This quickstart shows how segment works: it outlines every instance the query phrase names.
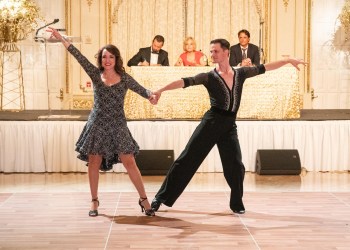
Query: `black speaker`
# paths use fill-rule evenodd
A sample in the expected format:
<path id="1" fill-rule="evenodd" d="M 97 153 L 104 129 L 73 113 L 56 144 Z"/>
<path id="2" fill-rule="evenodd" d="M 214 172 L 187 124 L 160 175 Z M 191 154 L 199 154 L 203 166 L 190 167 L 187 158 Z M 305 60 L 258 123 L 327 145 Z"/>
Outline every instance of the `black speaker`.
<path id="1" fill-rule="evenodd" d="M 174 161 L 174 150 L 140 150 L 139 154 L 135 157 L 136 162 L 139 168 L 142 175 L 166 175 L 170 167 Z"/>
<path id="2" fill-rule="evenodd" d="M 301 164 L 299 154 L 296 149 L 283 149 L 275 150 L 277 149 L 270 150 L 264 149 L 266 150 L 257 150 L 256 161 L 256 172 L 261 175 L 299 175 L 301 172 Z"/>

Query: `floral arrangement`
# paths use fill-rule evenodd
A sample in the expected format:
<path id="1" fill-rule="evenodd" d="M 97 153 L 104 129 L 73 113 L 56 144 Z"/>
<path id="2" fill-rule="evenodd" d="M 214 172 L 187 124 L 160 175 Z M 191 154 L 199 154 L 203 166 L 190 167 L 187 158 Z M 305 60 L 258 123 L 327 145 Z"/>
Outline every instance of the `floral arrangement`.
<path id="1" fill-rule="evenodd" d="M 350 27 L 350 0 L 346 0 L 343 7 L 341 12 L 338 17 L 340 21 L 341 24 L 345 30 L 346 35 L 348 35 Z"/>
<path id="2" fill-rule="evenodd" d="M 41 18 L 39 13 L 39 9 L 33 0 L 0 0 L 0 43 L 15 43 L 19 40 L 23 40 L 27 38 L 28 34 L 36 29 L 38 22 Z"/>

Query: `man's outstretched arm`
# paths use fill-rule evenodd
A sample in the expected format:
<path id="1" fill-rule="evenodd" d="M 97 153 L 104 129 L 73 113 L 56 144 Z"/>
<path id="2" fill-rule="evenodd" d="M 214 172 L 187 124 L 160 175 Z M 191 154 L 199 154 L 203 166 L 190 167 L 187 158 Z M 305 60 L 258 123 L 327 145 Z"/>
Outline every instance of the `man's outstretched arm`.
<path id="1" fill-rule="evenodd" d="M 170 90 L 178 89 L 179 88 L 183 88 L 184 86 L 184 80 L 183 79 L 177 80 L 172 82 L 160 89 L 153 93 L 157 96 L 157 100 L 159 100 L 160 97 L 162 92 Z"/>
<path id="2" fill-rule="evenodd" d="M 287 59 L 281 60 L 268 63 L 264 64 L 266 71 L 274 70 L 279 68 L 289 63 L 293 65 L 297 70 L 299 70 L 301 69 L 297 66 L 300 64 L 304 65 L 308 64 L 301 59 L 289 58 Z"/>

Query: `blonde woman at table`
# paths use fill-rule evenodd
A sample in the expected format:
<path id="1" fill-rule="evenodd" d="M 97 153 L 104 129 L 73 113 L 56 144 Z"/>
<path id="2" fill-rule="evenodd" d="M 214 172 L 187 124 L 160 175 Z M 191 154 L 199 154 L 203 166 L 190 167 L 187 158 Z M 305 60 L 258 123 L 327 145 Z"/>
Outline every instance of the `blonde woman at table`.
<path id="1" fill-rule="evenodd" d="M 60 34 L 56 29 L 50 27 L 48 31 L 52 33 L 51 36 L 59 40 L 76 59 L 92 80 L 94 89 L 94 106 L 90 114 L 87 122 L 76 144 L 76 151 L 79 153 L 78 158 L 88 162 L 88 174 L 92 199 L 89 215 L 93 217 L 98 216 L 98 208 L 100 204 L 98 198 L 98 192 L 99 170 L 107 171 L 111 169 L 114 163 L 122 162 L 128 173 L 129 177 L 134 185 L 140 197 L 138 203 L 144 213 L 148 216 L 154 216 L 155 214 L 151 208 L 145 190 L 141 175 L 134 158 L 139 151 L 139 147 L 137 143 L 133 138 L 128 128 L 124 112 L 124 100 L 127 90 L 130 89 L 143 97 L 148 99 L 152 104 L 156 104 L 156 97 L 151 91 L 146 89 L 135 81 L 132 77 L 125 72 L 122 59 L 118 48 L 110 44 L 103 47 L 97 52 L 97 67 L 90 63 L 86 57 L 82 55 L 80 51 Z"/>
<path id="2" fill-rule="evenodd" d="M 207 58 L 201 51 L 197 51 L 196 48 L 196 41 L 191 37 L 186 37 L 183 43 L 183 48 L 184 52 L 180 55 L 176 63 L 175 62 L 175 66 L 206 66 L 208 62 L 207 63 Z"/>
<path id="3" fill-rule="evenodd" d="M 240 103 L 244 82 L 247 78 L 262 74 L 266 71 L 277 69 L 284 65 L 289 64 L 299 69 L 298 64 L 305 65 L 306 63 L 301 60 L 289 58 L 288 59 L 250 67 L 242 67 L 235 69 L 229 65 L 229 53 L 230 45 L 228 41 L 224 39 L 216 39 L 211 41 L 210 46 L 210 50 L 212 61 L 217 66 L 210 71 L 191 77 L 186 77 L 172 82 L 155 92 L 159 100 L 163 91 L 168 91 L 180 88 L 185 88 L 197 85 L 204 85 L 209 93 L 211 107 L 204 115 L 200 123 L 196 128 L 183 151 L 170 167 L 161 187 L 153 200 L 151 206 L 157 212 L 162 203 L 171 208 L 182 193 L 203 161 L 215 145 L 217 145 L 223 168 L 224 176 L 231 190 L 230 199 L 230 207 L 233 213 L 241 214 L 245 213 L 245 207 L 243 203 L 243 182 L 245 174 L 245 168 L 242 161 L 242 157 L 238 135 L 236 122 L 236 118 Z"/>

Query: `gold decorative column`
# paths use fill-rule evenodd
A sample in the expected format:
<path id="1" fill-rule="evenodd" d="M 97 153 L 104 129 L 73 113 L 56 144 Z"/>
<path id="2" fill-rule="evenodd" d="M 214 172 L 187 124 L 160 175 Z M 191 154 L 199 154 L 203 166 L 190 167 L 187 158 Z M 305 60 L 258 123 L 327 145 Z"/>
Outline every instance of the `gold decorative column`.
<path id="1" fill-rule="evenodd" d="M 41 19 L 39 13 L 39 9 L 36 5 L 35 1 L 31 0 L 8 0 L 4 1 L 0 1 L 0 48 L 1 54 L 0 85 L 0 110 L 22 110 L 25 108 L 24 97 L 23 78 L 22 69 L 21 52 L 16 44 L 19 40 L 23 40 L 34 30 L 37 25 L 37 21 Z"/>
<path id="2" fill-rule="evenodd" d="M 8 110 L 21 111 L 25 109 L 23 78 L 22 69 L 21 52 L 18 48 L 15 43 L 5 43 L 1 49 L 1 57 L 0 88 L 0 110 Z"/>

